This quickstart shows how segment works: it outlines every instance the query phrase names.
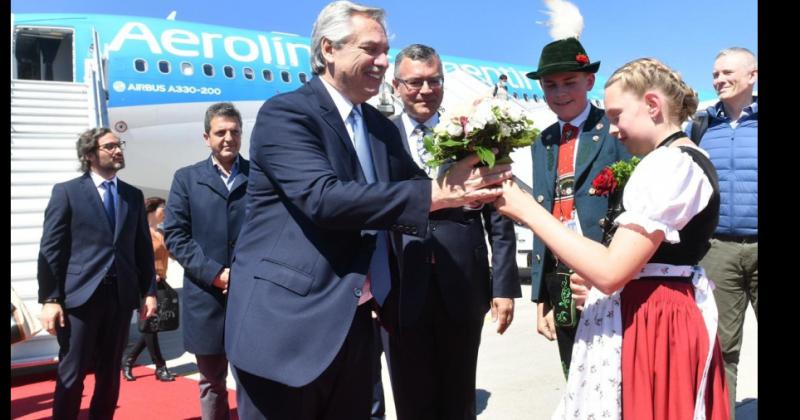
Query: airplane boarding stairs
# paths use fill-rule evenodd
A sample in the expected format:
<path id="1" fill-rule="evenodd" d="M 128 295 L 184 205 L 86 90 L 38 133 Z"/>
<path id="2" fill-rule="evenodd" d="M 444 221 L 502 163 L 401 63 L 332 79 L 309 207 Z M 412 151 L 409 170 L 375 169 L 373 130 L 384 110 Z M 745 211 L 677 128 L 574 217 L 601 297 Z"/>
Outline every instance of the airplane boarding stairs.
<path id="1" fill-rule="evenodd" d="M 80 175 L 76 149 L 77 136 L 95 123 L 95 107 L 90 84 L 46 81 L 11 79 L 11 284 L 33 316 L 38 316 L 42 305 L 38 303 L 37 263 L 44 213 L 54 184 Z M 56 362 L 58 346 L 54 336 L 42 331 L 31 339 L 11 346 L 11 368 L 17 368 Z"/>

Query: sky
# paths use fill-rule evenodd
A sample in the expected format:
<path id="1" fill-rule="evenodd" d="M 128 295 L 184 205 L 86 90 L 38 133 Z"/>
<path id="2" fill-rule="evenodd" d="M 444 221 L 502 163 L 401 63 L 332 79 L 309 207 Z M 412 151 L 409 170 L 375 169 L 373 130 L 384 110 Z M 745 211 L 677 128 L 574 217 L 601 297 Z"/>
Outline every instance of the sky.
<path id="1" fill-rule="evenodd" d="M 738 46 L 747 48 L 757 54 L 757 0 L 741 0 L 711 1 L 707 0 L 572 0 L 584 16 L 584 29 L 580 39 L 592 61 L 601 60 L 599 74 L 607 77 L 617 68 L 631 60 L 646 56 L 658 58 L 680 73 L 695 90 L 712 92 L 711 72 L 716 54 L 725 47 Z M 363 4 L 385 8 L 391 48 L 401 48 L 414 42 L 433 46 L 440 54 L 503 62 L 536 69 L 542 47 L 551 41 L 547 27 L 537 23 L 548 20 L 543 0 L 447 0 L 371 0 Z M 11 13 L 53 12 L 114 14 L 165 18 L 171 11 L 177 11 L 176 20 L 236 27 L 264 31 L 281 31 L 309 37 L 313 23 L 319 12 L 329 1 L 321 0 L 216 0 L 145 0 L 123 1 L 93 0 L 11 0 Z"/>

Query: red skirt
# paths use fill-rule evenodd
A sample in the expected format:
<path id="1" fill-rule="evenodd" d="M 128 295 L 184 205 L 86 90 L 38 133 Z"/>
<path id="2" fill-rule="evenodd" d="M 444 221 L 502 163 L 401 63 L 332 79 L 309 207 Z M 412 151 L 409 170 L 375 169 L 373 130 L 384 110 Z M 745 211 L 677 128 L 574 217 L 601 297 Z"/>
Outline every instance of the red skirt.
<path id="1" fill-rule="evenodd" d="M 697 392 L 702 377 L 709 346 L 708 334 L 701 314 L 694 301 L 694 287 L 687 283 L 642 279 L 629 282 L 621 292 L 621 311 L 623 332 L 622 347 L 622 418 L 628 420 L 692 420 Z M 721 350 L 718 340 L 714 340 L 714 349 L 707 377 L 705 396 L 706 404 L 706 419 L 711 420 L 726 420 L 730 419 L 728 393 Z"/>

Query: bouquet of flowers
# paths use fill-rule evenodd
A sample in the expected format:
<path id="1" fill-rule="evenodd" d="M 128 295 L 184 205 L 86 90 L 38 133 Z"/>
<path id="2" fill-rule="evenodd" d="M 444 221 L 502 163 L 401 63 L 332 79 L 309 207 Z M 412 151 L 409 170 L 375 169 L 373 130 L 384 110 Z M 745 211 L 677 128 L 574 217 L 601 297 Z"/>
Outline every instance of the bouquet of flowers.
<path id="1" fill-rule="evenodd" d="M 511 163 L 509 155 L 512 149 L 529 146 L 538 135 L 540 131 L 534 127 L 532 119 L 522 109 L 512 106 L 508 101 L 489 98 L 480 101 L 469 113 L 444 114 L 434 129 L 433 134 L 423 138 L 425 149 L 433 156 L 426 164 L 435 168 L 448 161 L 460 159 L 472 153 L 477 153 L 483 164 L 492 167 L 497 163 Z M 492 148 L 498 149 L 497 156 L 493 153 Z"/>
<path id="2" fill-rule="evenodd" d="M 627 161 L 622 160 L 614 163 L 603 169 L 595 178 L 592 182 L 592 186 L 589 191 L 589 195 L 604 196 L 608 196 L 608 208 L 606 216 L 600 222 L 603 228 L 603 237 L 602 244 L 609 245 L 617 228 L 614 221 L 624 210 L 622 200 L 624 188 L 633 171 L 640 161 L 638 157 L 633 157 Z"/>

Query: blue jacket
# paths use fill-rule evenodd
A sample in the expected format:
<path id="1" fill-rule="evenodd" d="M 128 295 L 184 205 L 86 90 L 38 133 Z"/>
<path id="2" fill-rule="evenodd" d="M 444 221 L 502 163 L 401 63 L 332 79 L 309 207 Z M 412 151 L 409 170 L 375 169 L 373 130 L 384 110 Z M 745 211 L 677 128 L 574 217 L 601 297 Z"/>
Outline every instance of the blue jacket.
<path id="1" fill-rule="evenodd" d="M 239 157 L 239 172 L 234 179 L 230 193 L 209 158 L 175 172 L 167 204 L 164 228 L 166 247 L 184 269 L 184 276 L 181 308 L 184 349 L 195 354 L 206 355 L 223 354 L 225 310 L 227 296 L 218 288 L 212 285 L 214 279 L 221 270 L 232 265 L 233 250 L 244 219 L 246 187 L 249 170 L 249 161 Z"/>
<path id="2" fill-rule="evenodd" d="M 607 197 L 589 195 L 589 190 L 594 179 L 603 168 L 619 160 L 630 159 L 630 155 L 621 143 L 609 134 L 609 123 L 604 111 L 592 105 L 588 116 L 583 126 L 579 141 L 575 169 L 574 201 L 583 236 L 599 242 L 602 238 L 602 226 L 598 223 L 606 214 L 608 206 Z M 534 175 L 533 180 L 533 197 L 550 213 L 553 209 L 559 146 L 561 134 L 559 124 L 555 123 L 543 131 L 532 147 Z M 543 241 L 534 235 L 532 251 L 532 301 L 539 302 L 543 284 L 542 279 L 547 250 Z"/>
<path id="3" fill-rule="evenodd" d="M 345 125 L 331 97 L 319 78 L 315 77 L 297 90 L 273 97 L 260 108 L 250 140 L 251 165 L 248 186 L 247 214 L 236 248 L 232 267 L 225 327 L 225 349 L 231 364 L 249 373 L 294 387 L 306 385 L 320 375 L 331 363 L 341 348 L 350 329 L 375 247 L 375 236 L 361 234 L 365 230 L 388 230 L 395 241 L 401 232 L 421 236 L 428 230 L 431 182 L 403 149 L 396 127 L 371 105 L 362 104 L 363 118 L 368 132 L 377 182 L 367 184 Z M 398 275 L 393 271 L 392 282 Z"/>
<path id="4" fill-rule="evenodd" d="M 708 127 L 700 142 L 700 146 L 707 152 L 718 173 L 721 201 L 719 222 L 716 233 L 730 235 L 750 236 L 758 234 L 758 105 L 757 100 L 745 110 L 748 114 L 740 119 L 735 129 L 730 126 L 731 118 L 726 115 L 721 101 L 706 110 L 710 116 Z"/>
<path id="5" fill-rule="evenodd" d="M 86 173 L 80 177 L 55 185 L 45 212 L 43 229 L 38 260 L 39 303 L 50 298 L 62 299 L 64 308 L 73 308 L 83 305 L 90 298 L 112 266 L 116 266 L 118 301 L 125 310 L 139 308 L 141 298 L 147 295 L 155 296 L 155 276 L 152 245 L 144 208 L 144 198 L 140 190 L 118 179 L 117 184 L 119 206 L 117 210 L 116 230 L 112 232 L 100 197 L 90 175 Z"/>

